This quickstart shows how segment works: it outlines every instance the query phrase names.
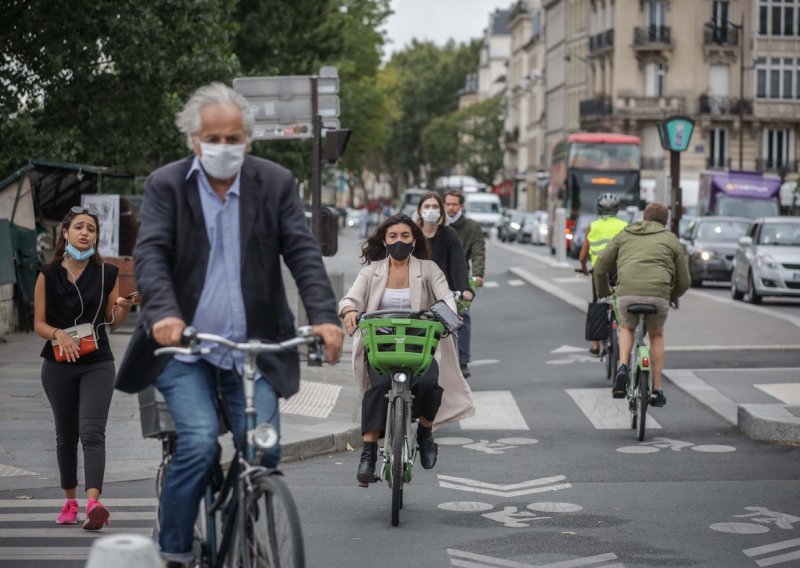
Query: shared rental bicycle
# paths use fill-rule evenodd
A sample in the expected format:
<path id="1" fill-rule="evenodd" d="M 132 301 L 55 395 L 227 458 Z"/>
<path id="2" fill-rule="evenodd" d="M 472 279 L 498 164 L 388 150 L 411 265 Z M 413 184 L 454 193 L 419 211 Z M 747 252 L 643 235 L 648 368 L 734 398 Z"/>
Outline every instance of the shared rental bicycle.
<path id="1" fill-rule="evenodd" d="M 398 526 L 400 511 L 403 506 L 403 486 L 412 480 L 417 450 L 415 420 L 412 414 L 413 398 L 411 387 L 414 377 L 423 374 L 430 366 L 440 339 L 448 333 L 459 329 L 460 318 L 441 301 L 427 310 L 417 311 L 389 309 L 363 313 L 360 317 L 358 326 L 361 331 L 369 365 L 380 374 L 388 373 L 392 380 L 388 397 L 389 403 L 385 431 L 384 446 L 378 451 L 383 460 L 376 481 L 386 481 L 392 491 L 391 506 L 391 526 Z"/>
<path id="2" fill-rule="evenodd" d="M 637 430 L 637 437 L 639 441 L 643 441 L 645 436 L 646 422 L 646 416 L 652 389 L 652 379 L 650 369 L 650 359 L 649 348 L 645 341 L 645 331 L 644 320 L 645 316 L 656 314 L 657 310 L 656 306 L 651 304 L 630 304 L 627 309 L 628 313 L 637 315 L 639 319 L 638 324 L 635 330 L 634 340 L 629 361 L 630 373 L 626 395 L 631 413 L 631 428 Z M 614 296 L 614 304 L 616 304 L 616 296 Z"/>
<path id="3" fill-rule="evenodd" d="M 183 337 L 187 347 L 165 347 L 155 350 L 156 355 L 174 354 L 203 355 L 211 352 L 211 344 L 246 354 L 243 368 L 246 426 L 246 438 L 243 448 L 236 450 L 227 473 L 223 474 L 218 458 L 202 502 L 195 528 L 195 566 L 206 568 L 228 567 L 259 568 L 303 568 L 305 564 L 303 540 L 298 512 L 290 491 L 280 472 L 259 465 L 262 453 L 278 444 L 278 432 L 269 422 L 256 425 L 255 392 L 256 360 L 258 354 L 292 349 L 304 344 L 310 344 L 308 359 L 309 365 L 321 365 L 324 357 L 322 340 L 314 335 L 310 326 L 298 328 L 296 337 L 279 343 L 264 343 L 258 340 L 236 343 L 216 335 L 196 332 L 191 328 L 185 329 Z M 157 492 L 160 500 L 164 477 L 174 454 L 176 436 L 174 432 L 164 432 L 159 435 L 162 441 L 162 460 L 157 477 Z M 224 412 L 220 412 L 223 423 L 230 429 Z M 156 520 L 156 538 L 160 528 Z M 225 408 L 218 400 L 218 409 Z"/>
<path id="4" fill-rule="evenodd" d="M 598 300 L 606 303 L 608 308 L 607 310 L 608 334 L 606 338 L 601 340 L 600 353 L 600 359 L 604 363 L 606 371 L 606 378 L 611 380 L 615 377 L 619 364 L 619 349 L 618 336 L 620 323 L 612 300 Z"/>

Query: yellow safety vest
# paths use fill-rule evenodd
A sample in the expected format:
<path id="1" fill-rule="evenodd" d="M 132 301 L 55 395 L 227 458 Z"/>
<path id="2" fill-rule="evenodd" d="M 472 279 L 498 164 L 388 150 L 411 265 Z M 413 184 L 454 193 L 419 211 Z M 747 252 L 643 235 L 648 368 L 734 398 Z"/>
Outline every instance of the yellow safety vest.
<path id="1" fill-rule="evenodd" d="M 592 265 L 596 264 L 596 260 L 605 249 L 614 237 L 627 226 L 626 222 L 614 216 L 608 216 L 599 218 L 591 223 L 587 236 L 589 243 L 589 255 Z"/>

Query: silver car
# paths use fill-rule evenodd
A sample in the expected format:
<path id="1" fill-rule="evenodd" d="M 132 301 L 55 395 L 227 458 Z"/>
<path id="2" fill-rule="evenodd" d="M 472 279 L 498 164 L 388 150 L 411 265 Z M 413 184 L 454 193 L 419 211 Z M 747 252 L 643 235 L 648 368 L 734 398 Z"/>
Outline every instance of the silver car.
<path id="1" fill-rule="evenodd" d="M 745 299 L 757 305 L 764 296 L 791 296 L 800 297 L 800 217 L 794 217 L 771 217 L 755 219 L 747 230 L 746 236 L 740 237 L 734 259 L 731 283 L 731 296 L 737 300 Z"/>

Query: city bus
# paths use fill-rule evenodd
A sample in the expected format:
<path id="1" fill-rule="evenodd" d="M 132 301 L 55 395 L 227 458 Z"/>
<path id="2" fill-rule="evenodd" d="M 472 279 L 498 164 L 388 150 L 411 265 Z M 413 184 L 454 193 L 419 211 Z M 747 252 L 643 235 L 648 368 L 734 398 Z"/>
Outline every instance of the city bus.
<path id="1" fill-rule="evenodd" d="M 550 224 L 549 239 L 551 250 L 555 251 L 555 244 L 553 227 L 556 209 L 562 207 L 566 209 L 566 236 L 568 250 L 580 216 L 596 216 L 596 201 L 602 193 L 613 193 L 620 198 L 621 209 L 630 206 L 641 207 L 640 190 L 640 171 L 641 167 L 640 140 L 637 136 L 614 133 L 575 133 L 556 143 L 553 147 L 548 188 L 547 204 Z"/>

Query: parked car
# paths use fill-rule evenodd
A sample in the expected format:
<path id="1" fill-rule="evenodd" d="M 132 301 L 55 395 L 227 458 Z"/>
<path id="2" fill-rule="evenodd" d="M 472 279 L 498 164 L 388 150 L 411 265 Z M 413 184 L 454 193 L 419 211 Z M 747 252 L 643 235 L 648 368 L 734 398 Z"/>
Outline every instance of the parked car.
<path id="1" fill-rule="evenodd" d="M 739 238 L 733 264 L 731 283 L 731 294 L 734 300 L 744 299 L 755 304 L 759 304 L 764 296 L 791 296 L 800 297 L 800 217 L 770 217 L 755 219 L 747 230 L 746 235 Z"/>
<path id="2" fill-rule="evenodd" d="M 502 215 L 498 227 L 498 238 L 503 242 L 514 242 L 520 237 L 525 217 L 525 212 L 516 210 L 507 209 Z"/>
<path id="3" fill-rule="evenodd" d="M 733 259 L 739 237 L 744 235 L 751 223 L 750 219 L 739 217 L 699 217 L 692 220 L 681 235 L 681 242 L 687 254 L 692 287 L 701 287 L 704 280 L 728 281 L 731 277 Z"/>
<path id="4" fill-rule="evenodd" d="M 480 223 L 483 234 L 488 236 L 491 230 L 499 225 L 501 218 L 501 205 L 499 196 L 493 193 L 485 192 L 479 192 L 475 193 L 466 193 L 464 207 L 466 216 Z"/>
<path id="5" fill-rule="evenodd" d="M 522 228 L 521 242 L 539 245 L 543 245 L 547 243 L 548 229 L 548 215 L 546 211 L 541 211 L 526 212 Z"/>
<path id="6" fill-rule="evenodd" d="M 400 211 L 415 220 L 417 219 L 417 206 L 422 196 L 430 191 L 426 189 L 416 188 L 409 188 L 404 191 L 401 198 Z"/>

